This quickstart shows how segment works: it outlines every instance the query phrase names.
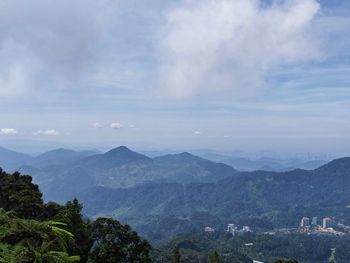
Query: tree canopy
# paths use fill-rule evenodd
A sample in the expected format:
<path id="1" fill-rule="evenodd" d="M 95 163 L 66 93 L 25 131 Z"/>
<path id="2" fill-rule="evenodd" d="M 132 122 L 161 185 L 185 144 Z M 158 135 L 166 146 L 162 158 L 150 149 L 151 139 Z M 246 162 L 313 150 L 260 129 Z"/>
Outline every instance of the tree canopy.
<path id="1" fill-rule="evenodd" d="M 62 205 L 51 202 L 44 204 L 42 194 L 37 185 L 33 184 L 31 176 L 24 176 L 18 173 L 8 174 L 0 169 L 0 263 L 58 263 L 81 262 L 97 263 L 130 262 L 150 262 L 149 254 L 151 247 L 147 241 L 141 239 L 130 227 L 110 218 L 99 218 L 93 222 L 84 219 L 81 213 L 82 205 L 75 199 Z"/>

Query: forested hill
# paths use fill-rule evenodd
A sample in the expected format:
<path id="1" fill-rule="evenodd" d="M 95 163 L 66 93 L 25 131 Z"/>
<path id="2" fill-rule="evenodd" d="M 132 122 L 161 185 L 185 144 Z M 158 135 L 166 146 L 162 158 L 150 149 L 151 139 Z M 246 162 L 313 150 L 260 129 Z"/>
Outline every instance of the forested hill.
<path id="1" fill-rule="evenodd" d="M 32 165 L 28 165 L 21 167 L 20 171 L 25 174 L 29 174 L 33 176 L 35 182 L 39 184 L 44 194 L 45 199 L 63 202 L 71 199 L 83 190 L 96 186 L 105 186 L 115 188 L 124 188 L 151 182 L 176 182 L 180 183 L 203 182 L 214 182 L 229 177 L 234 176 L 237 172 L 235 169 L 225 164 L 214 162 L 186 153 L 161 156 L 153 159 L 133 151 L 124 146 L 121 146 L 102 154 L 95 154 L 75 160 L 79 153 L 66 152 L 66 158 L 63 158 L 62 154 L 59 155 L 61 161 L 54 164 L 51 160 L 48 166 L 44 166 L 41 161 L 39 167 L 32 161 Z M 68 155 L 75 158 L 70 162 L 63 162 L 63 160 L 69 159 Z M 78 156 L 82 156 L 81 152 Z"/>
<path id="2" fill-rule="evenodd" d="M 2 169 L 11 170 L 11 171 L 19 168 L 20 166 L 28 164 L 32 162 L 34 158 L 32 156 L 21 153 L 14 151 L 1 147 L 0 148 L 0 166 Z"/>
<path id="3" fill-rule="evenodd" d="M 0 263 L 47 263 L 58 262 L 62 263 L 83 262 L 95 263 L 110 262 L 151 262 L 149 255 L 151 248 L 148 242 L 140 239 L 136 232 L 132 231 L 130 227 L 110 218 L 99 218 L 94 221 L 84 220 L 81 214 L 82 206 L 76 199 L 68 202 L 63 206 L 52 202 L 44 203 L 38 186 L 33 184 L 31 176 L 23 176 L 18 173 L 8 174 L 0 170 Z"/>
<path id="4" fill-rule="evenodd" d="M 188 153 L 173 154 L 150 158 L 122 146 L 105 153 L 77 152 L 61 149 L 47 153 L 34 160 L 41 165 L 34 166 L 35 161 L 30 158 L 31 165 L 24 166 L 23 170 L 30 174 L 43 192 L 45 199 L 63 203 L 76 197 L 84 203 L 84 213 L 89 216 L 110 215 L 134 227 L 144 236 L 153 241 L 164 240 L 181 233 L 199 230 L 208 225 L 222 230 L 228 222 L 250 226 L 257 230 L 271 229 L 275 227 L 295 227 L 303 216 L 333 217 L 350 225 L 350 189 L 350 158 L 337 159 L 314 170 L 303 170 L 299 169 L 288 172 L 268 172 L 264 171 L 240 172 L 227 165 L 210 161 Z M 45 167 L 43 160 L 48 160 L 49 165 Z M 173 226 L 168 228 L 169 223 Z"/>
<path id="5" fill-rule="evenodd" d="M 299 236 L 268 237 L 268 235 L 254 234 L 233 239 L 222 232 L 227 223 L 234 223 L 239 226 L 248 225 L 255 231 L 277 227 L 296 226 L 302 216 L 329 216 L 346 224 L 350 222 L 349 202 L 350 198 L 350 158 L 341 158 L 312 171 L 298 170 L 282 173 L 257 171 L 249 173 L 237 173 L 233 176 L 216 182 L 182 184 L 175 182 L 164 182 L 150 183 L 129 188 L 113 189 L 102 187 L 94 187 L 84 191 L 80 195 L 85 206 L 85 213 L 94 216 L 95 221 L 84 220 L 81 213 L 82 205 L 76 200 L 70 201 L 63 205 L 50 202 L 45 203 L 37 185 L 32 184 L 32 178 L 18 173 L 10 174 L 0 171 L 0 258 L 0 262 L 34 262 L 36 257 L 44 263 L 53 262 L 87 262 L 120 262 L 124 259 L 134 257 L 136 262 L 168 262 L 181 255 L 183 262 L 206 262 L 212 258 L 229 259 L 223 262 L 251 263 L 253 259 L 272 259 L 276 257 L 299 257 L 306 262 L 322 262 L 330 256 L 330 248 L 337 248 L 338 258 L 346 260 L 350 257 L 346 252 L 347 238 L 337 240 L 330 238 L 321 239 Z M 102 215 L 111 215 L 122 221 L 130 223 L 139 233 L 153 241 L 168 240 L 176 234 L 203 231 L 203 226 L 211 226 L 217 230 L 217 234 L 210 236 L 191 234 L 153 250 L 148 243 L 140 238 L 130 227 L 110 218 L 96 218 Z M 296 246 L 302 242 L 306 249 L 311 244 L 319 244 L 312 257 L 305 249 Z M 243 247 L 248 242 L 254 242 L 254 246 L 250 249 Z M 116 237 L 110 242 L 111 235 Z"/>
<path id="6" fill-rule="evenodd" d="M 37 185 L 33 184 L 31 176 L 24 176 L 18 173 L 10 174 L 3 172 L 0 168 L 0 263 L 71 263 L 76 262 L 87 263 L 111 263 L 124 262 L 147 263 L 164 263 L 171 262 L 180 263 L 180 257 L 182 263 L 198 263 L 211 262 L 211 258 L 214 254 L 218 258 L 218 254 L 211 251 L 202 251 L 200 257 L 185 258 L 180 253 L 180 248 L 175 247 L 177 253 L 173 254 L 174 247 L 168 248 L 154 249 L 134 231 L 130 227 L 110 218 L 100 217 L 93 221 L 84 219 L 81 213 L 82 205 L 75 199 L 68 202 L 63 206 L 52 202 L 46 203 L 42 200 L 42 195 Z M 230 254 L 231 263 L 253 263 L 252 259 L 240 252 L 234 251 Z"/>
<path id="7" fill-rule="evenodd" d="M 153 240 L 160 240 L 176 234 L 201 229 L 208 224 L 221 230 L 228 223 L 233 223 L 249 225 L 256 229 L 270 229 L 276 227 L 296 227 L 303 216 L 333 217 L 350 225 L 350 158 L 342 158 L 331 162 L 313 171 L 297 170 L 282 173 L 258 171 L 252 172 L 238 173 L 234 176 L 212 183 L 191 183 L 187 184 L 173 183 L 152 183 L 126 189 L 112 189 L 101 187 L 95 187 L 81 192 L 78 196 L 85 205 L 85 213 L 91 216 L 105 214 L 113 216 L 131 224 L 144 235 Z M 169 222 L 173 223 L 171 228 L 165 227 Z"/>

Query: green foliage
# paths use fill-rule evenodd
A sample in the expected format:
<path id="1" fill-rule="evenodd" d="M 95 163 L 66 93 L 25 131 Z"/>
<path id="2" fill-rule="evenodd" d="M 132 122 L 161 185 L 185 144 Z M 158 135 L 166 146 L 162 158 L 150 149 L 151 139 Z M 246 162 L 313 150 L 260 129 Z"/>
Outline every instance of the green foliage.
<path id="1" fill-rule="evenodd" d="M 0 207 L 8 211 L 14 211 L 19 217 L 28 218 L 32 219 L 37 218 L 43 213 L 43 204 L 42 195 L 37 185 L 32 184 L 32 178 L 29 176 L 23 176 L 16 172 L 12 175 L 7 174 L 0 169 Z"/>
<path id="2" fill-rule="evenodd" d="M 337 262 L 336 259 L 336 248 L 332 248 L 331 251 L 331 255 L 329 259 L 329 262 L 332 263 L 336 263 Z"/>
<path id="3" fill-rule="evenodd" d="M 17 263 L 22 256 L 25 252 L 25 250 L 23 246 L 19 245 L 12 246 L 7 244 L 0 244 L 0 263 Z"/>
<path id="4" fill-rule="evenodd" d="M 139 237 L 130 227 L 110 218 L 100 218 L 91 223 L 81 217 L 82 206 L 76 199 L 63 206 L 51 202 L 44 205 L 39 188 L 32 183 L 31 177 L 15 173 L 11 175 L 0 171 L 0 208 L 5 209 L 0 211 L 0 263 L 23 263 L 40 262 L 44 263 L 73 262 L 105 263 L 124 262 L 151 262 L 150 253 L 154 263 L 166 263 L 170 262 L 195 263 L 219 262 L 224 263 L 251 263 L 253 258 L 265 262 L 296 263 L 297 261 L 277 258 L 298 258 L 302 263 L 350 262 L 350 237 L 310 236 L 297 234 L 272 236 L 252 233 L 233 237 L 227 234 L 217 232 L 210 234 L 193 234 L 178 238 L 152 251 L 150 245 Z M 341 216 L 345 223 L 350 222 L 350 210 L 346 208 L 350 193 L 349 160 L 341 160 L 314 171 L 296 171 L 285 173 L 258 172 L 237 174 L 233 177 L 216 183 L 182 185 L 175 183 L 162 183 L 139 186 L 130 189 L 110 190 L 99 188 L 90 192 L 95 207 L 87 209 L 97 214 L 104 203 L 104 209 L 110 209 L 119 218 L 130 220 L 142 230 L 157 240 L 184 232 L 192 232 L 209 225 L 221 230 L 226 223 L 244 223 L 252 226 L 256 229 L 267 229 L 276 226 L 294 226 L 302 215 L 312 215 L 321 217 L 327 215 Z M 253 247 L 244 245 L 253 242 Z"/>
<path id="5" fill-rule="evenodd" d="M 66 224 L 60 222 L 50 221 L 41 222 L 35 220 L 18 218 L 2 209 L 0 211 L 0 226 L 1 230 L 0 237 L 0 243 L 5 244 L 3 247 L 3 252 L 0 257 L 2 261 L 11 260 L 21 262 L 40 262 L 44 263 L 59 262 L 65 263 L 68 262 L 76 262 L 80 261 L 80 256 L 70 257 L 66 251 L 68 243 L 73 240 L 73 235 L 62 227 L 66 227 Z"/>
<path id="6" fill-rule="evenodd" d="M 208 259 L 208 263 L 220 263 L 220 261 L 218 253 L 215 251 L 209 255 Z"/>
<path id="7" fill-rule="evenodd" d="M 275 260 L 274 263 L 298 263 L 298 261 L 292 259 L 292 260 L 278 259 L 279 260 Z"/>
<path id="8" fill-rule="evenodd" d="M 81 216 L 82 205 L 75 199 L 63 206 L 51 202 L 46 204 L 42 200 L 38 187 L 32 184 L 31 177 L 27 176 L 21 176 L 18 172 L 11 175 L 0 171 L 0 263 L 42 263 L 101 262 L 105 263 L 114 262 L 150 262 L 149 255 L 151 248 L 148 242 L 141 240 L 137 234 L 129 226 L 120 224 L 118 221 L 104 218 L 98 219 L 92 224 Z"/>
<path id="9" fill-rule="evenodd" d="M 180 263 L 181 257 L 180 249 L 177 247 L 176 246 L 173 250 L 172 261 L 172 263 Z"/>
<path id="10" fill-rule="evenodd" d="M 65 206 L 56 214 L 54 218 L 59 221 L 64 222 L 67 224 L 66 228 L 73 234 L 75 238 L 75 242 L 69 246 L 68 250 L 70 254 L 75 254 L 80 255 L 82 263 L 87 261 L 88 253 L 92 245 L 93 241 L 90 236 L 90 224 L 88 221 L 84 221 L 82 216 L 81 211 L 83 207 L 76 198 L 72 201 L 67 202 Z"/>
<path id="11" fill-rule="evenodd" d="M 128 225 L 122 225 L 117 221 L 110 218 L 99 218 L 92 224 L 92 236 L 94 243 L 89 254 L 89 258 L 88 262 L 95 263 L 106 263 L 129 262 L 134 262 L 145 263 L 150 262 L 149 253 L 151 248 L 147 241 L 144 241 L 140 239 L 136 232 L 132 231 Z"/>
<path id="12" fill-rule="evenodd" d="M 208 263 L 209 258 L 215 250 L 219 256 L 220 263 L 252 263 L 252 259 L 264 262 L 283 262 L 294 263 L 298 262 L 307 263 L 322 263 L 329 262 L 330 259 L 340 263 L 350 262 L 350 235 L 346 235 L 341 237 L 337 236 L 322 235 L 290 234 L 280 234 L 272 235 L 260 233 L 249 233 L 233 236 L 227 233 L 217 233 L 206 234 L 208 233 L 194 233 L 181 236 L 160 245 L 157 248 L 152 254 L 152 262 L 157 263 L 171 262 L 172 251 L 175 246 L 181 249 L 181 263 Z"/>
<path id="13" fill-rule="evenodd" d="M 224 234 L 220 235 L 213 232 L 213 235 L 201 234 L 188 234 L 188 235 L 179 237 L 158 247 L 152 254 L 152 263 L 163 263 L 174 262 L 174 255 L 178 255 L 174 248 L 181 250 L 181 260 L 176 262 L 187 263 L 206 263 L 210 262 L 231 263 L 251 263 L 253 262 L 249 256 L 245 255 L 246 251 L 239 251 L 238 248 L 242 245 L 232 241 L 232 236 Z"/>
<path id="14" fill-rule="evenodd" d="M 297 170 L 283 173 L 257 171 L 249 173 L 237 173 L 233 176 L 214 183 L 196 183 L 186 184 L 163 182 L 146 184 L 126 189 L 108 189 L 101 187 L 94 188 L 77 196 L 85 205 L 85 212 L 91 216 L 107 213 L 131 225 L 143 236 L 153 242 L 160 242 L 177 235 L 201 230 L 206 226 L 210 226 L 216 229 L 223 229 L 229 222 L 238 225 L 249 225 L 255 231 L 266 231 L 276 228 L 297 227 L 302 216 L 333 217 L 338 221 L 343 220 L 345 225 L 350 225 L 350 209 L 348 209 L 350 194 L 350 158 L 344 158 L 332 162 L 314 171 Z"/>

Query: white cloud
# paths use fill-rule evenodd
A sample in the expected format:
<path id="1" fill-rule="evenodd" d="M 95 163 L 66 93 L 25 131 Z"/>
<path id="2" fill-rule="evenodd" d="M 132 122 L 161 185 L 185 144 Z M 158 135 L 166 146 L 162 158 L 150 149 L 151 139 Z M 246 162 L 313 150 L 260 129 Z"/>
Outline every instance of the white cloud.
<path id="1" fill-rule="evenodd" d="M 99 54 L 99 45 L 110 25 L 109 19 L 118 6 L 118 1 L 112 0 L 95 1 L 91 0 L 78 0 L 74 1 L 64 0 L 59 1 L 33 0 L 19 0 L 15 2 L 10 0 L 2 0 L 0 6 L 0 24 L 3 25 L 0 30 L 0 97 L 15 97 L 38 90 L 57 88 L 55 89 L 63 89 L 80 86 L 77 84 L 88 79 L 98 70 L 96 61 Z"/>
<path id="2" fill-rule="evenodd" d="M 319 48 L 319 43 L 310 30 L 312 22 L 319 9 L 319 5 L 316 0 L 298 0 L 274 1 L 274 4 L 268 6 L 264 5 L 258 0 L 204 0 L 200 1 L 184 0 L 175 8 L 166 13 L 166 24 L 163 29 L 161 46 L 163 61 L 160 71 L 160 78 L 161 84 L 167 94 L 179 98 L 190 97 L 205 93 L 229 92 L 236 96 L 244 96 L 254 94 L 264 81 L 267 74 L 275 68 L 322 59 L 323 55 Z"/>
<path id="3" fill-rule="evenodd" d="M 201 133 L 201 132 L 197 130 L 193 132 L 195 136 L 196 135 L 200 135 Z"/>
<path id="4" fill-rule="evenodd" d="M 2 128 L 0 131 L 0 135 L 17 135 L 19 133 L 18 130 L 17 130 L 13 128 Z"/>
<path id="5" fill-rule="evenodd" d="M 46 130 L 39 130 L 33 133 L 35 135 L 51 136 L 57 136 L 61 134 L 56 130 L 54 129 L 48 129 Z"/>
<path id="6" fill-rule="evenodd" d="M 93 122 L 93 127 L 96 128 L 103 128 L 103 125 L 101 123 L 97 122 L 95 122 L 94 124 Z"/>
<path id="7" fill-rule="evenodd" d="M 111 130 L 112 129 L 118 129 L 122 128 L 122 125 L 120 123 L 116 122 L 112 123 L 110 125 Z"/>

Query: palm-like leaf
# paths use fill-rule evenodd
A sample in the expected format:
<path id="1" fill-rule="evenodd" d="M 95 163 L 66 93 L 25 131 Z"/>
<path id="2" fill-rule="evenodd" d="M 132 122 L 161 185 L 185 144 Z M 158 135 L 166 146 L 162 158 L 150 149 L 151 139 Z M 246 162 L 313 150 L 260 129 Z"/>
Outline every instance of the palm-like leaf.
<path id="1" fill-rule="evenodd" d="M 56 251 L 50 251 L 43 255 L 43 257 L 45 260 L 45 262 L 52 263 L 65 263 L 78 262 L 80 261 L 80 257 L 78 256 L 69 256 L 66 252 Z"/>
<path id="2" fill-rule="evenodd" d="M 14 263 L 18 262 L 18 259 L 24 254 L 25 248 L 19 245 L 14 246 L 10 246 L 5 244 L 0 244 L 0 263 Z"/>
<path id="3" fill-rule="evenodd" d="M 3 254 L 7 256 L 2 256 L 0 249 L 0 263 L 5 263 L 19 262 L 19 258 L 20 256 L 27 259 L 30 258 L 30 261 L 36 263 L 62 263 L 77 262 L 80 260 L 79 256 L 69 256 L 66 250 L 69 242 L 74 242 L 74 235 L 65 229 L 66 224 L 55 221 L 48 221 L 42 222 L 34 220 L 27 220 L 14 217 L 13 215 L 0 209 L 0 242 L 5 242 L 9 244 L 9 246 L 3 246 L 8 249 Z M 18 249 L 22 247 L 22 251 Z"/>

